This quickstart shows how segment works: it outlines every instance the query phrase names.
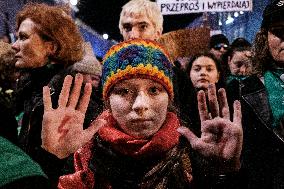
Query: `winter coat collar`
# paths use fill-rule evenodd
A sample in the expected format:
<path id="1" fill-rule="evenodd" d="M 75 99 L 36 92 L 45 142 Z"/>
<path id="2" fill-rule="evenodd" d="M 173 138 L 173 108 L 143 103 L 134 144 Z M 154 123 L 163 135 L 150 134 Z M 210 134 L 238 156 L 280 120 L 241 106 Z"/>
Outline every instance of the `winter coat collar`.
<path id="1" fill-rule="evenodd" d="M 105 127 L 101 128 L 97 135 L 103 140 L 106 141 L 111 142 L 114 148 L 124 154 L 136 157 L 144 155 L 150 155 L 152 150 L 155 154 L 158 151 L 169 151 L 174 148 L 179 142 L 179 135 L 176 130 L 179 126 L 179 122 L 175 114 L 171 113 L 168 113 L 165 125 L 162 128 L 157 134 L 157 136 L 153 136 L 149 141 L 140 141 L 136 142 L 133 138 L 122 133 L 115 128 L 116 123 L 109 112 L 105 111 L 98 117 L 106 119 L 109 124 Z M 79 189 L 88 188 L 93 188 L 95 184 L 95 180 L 99 182 L 98 178 L 95 178 L 93 171 L 89 168 L 91 159 L 92 157 L 96 158 L 96 154 L 93 154 L 92 150 L 96 145 L 93 139 L 77 151 L 74 155 L 75 173 L 70 175 L 67 175 L 60 177 L 58 188 L 81 188 Z M 132 149 L 122 149 L 123 144 L 127 146 L 123 148 L 129 148 L 129 141 L 138 144 Z M 191 166 L 188 172 L 185 171 L 188 178 L 187 182 L 191 182 L 192 177 L 188 176 L 191 174 Z M 190 166 L 189 158 L 187 162 Z M 174 167 L 170 166 L 171 170 Z M 130 145 L 133 147 L 133 144 Z"/>
<path id="2" fill-rule="evenodd" d="M 240 85 L 242 86 L 241 91 L 242 97 L 246 103 L 250 106 L 255 113 L 255 114 L 265 127 L 273 132 L 278 138 L 284 142 L 284 128 L 280 127 L 272 129 L 271 125 L 272 123 L 272 114 L 271 109 L 268 98 L 268 95 L 264 85 L 261 81 L 260 79 L 255 76 L 252 76 L 242 81 Z M 247 87 L 242 87 L 245 86 Z"/>

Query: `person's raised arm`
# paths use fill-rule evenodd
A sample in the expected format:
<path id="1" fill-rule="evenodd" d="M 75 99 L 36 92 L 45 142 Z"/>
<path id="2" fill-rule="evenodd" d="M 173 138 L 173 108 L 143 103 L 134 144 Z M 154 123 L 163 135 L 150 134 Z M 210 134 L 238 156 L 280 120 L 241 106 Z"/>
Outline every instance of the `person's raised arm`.
<path id="1" fill-rule="evenodd" d="M 200 116 L 201 124 L 201 137 L 199 138 L 194 134 L 188 128 L 182 127 L 177 130 L 187 138 L 191 145 L 193 149 L 204 157 L 214 161 L 207 163 L 213 163 L 209 166 L 215 167 L 217 174 L 224 174 L 240 170 L 241 165 L 240 162 L 240 157 L 242 148 L 243 140 L 243 132 L 241 122 L 242 117 L 241 110 L 241 106 L 239 101 L 234 101 L 234 106 L 233 121 L 230 120 L 230 113 L 225 90 L 220 88 L 218 91 L 218 97 L 217 97 L 215 85 L 210 85 L 208 91 L 208 97 L 210 113 L 209 113 L 206 102 L 206 95 L 204 91 L 200 91 L 197 96 L 198 100 L 198 107 Z"/>
<path id="2" fill-rule="evenodd" d="M 53 108 L 52 105 L 49 87 L 45 86 L 43 89 L 44 113 L 43 117 L 41 139 L 42 137 L 42 148 L 51 153 L 62 159 L 68 156 L 73 153 L 79 148 L 91 139 L 101 126 L 103 126 L 105 122 L 104 120 L 97 120 L 93 122 L 91 126 L 84 130 L 83 129 L 83 124 L 91 93 L 91 84 L 87 83 L 85 86 L 83 95 L 80 99 L 80 91 L 82 86 L 83 78 L 81 74 L 77 74 L 75 78 L 74 85 L 71 91 L 71 87 L 73 78 L 70 75 L 66 76 L 63 85 L 59 98 L 57 108 Z"/>

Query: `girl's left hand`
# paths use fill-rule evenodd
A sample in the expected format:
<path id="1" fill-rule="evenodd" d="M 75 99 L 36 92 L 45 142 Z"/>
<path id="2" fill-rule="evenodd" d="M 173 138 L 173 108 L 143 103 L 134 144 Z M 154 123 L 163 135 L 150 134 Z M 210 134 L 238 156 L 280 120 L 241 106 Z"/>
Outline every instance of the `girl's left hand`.
<path id="1" fill-rule="evenodd" d="M 209 159 L 218 161 L 212 161 L 218 169 L 223 169 L 218 173 L 223 172 L 221 173 L 236 171 L 240 169 L 240 157 L 242 148 L 243 140 L 243 133 L 241 121 L 242 119 L 241 109 L 241 105 L 239 101 L 234 101 L 234 110 L 233 121 L 230 120 L 230 113 L 225 90 L 223 89 L 219 89 L 218 94 L 219 98 L 217 98 L 215 85 L 210 85 L 208 89 L 208 93 L 209 107 L 211 111 L 209 114 L 206 102 L 206 96 L 204 91 L 199 91 L 198 96 L 198 107 L 200 116 L 201 124 L 201 137 L 199 138 L 191 131 L 185 127 L 180 127 L 178 130 L 181 134 L 187 138 L 191 145 L 193 149 L 200 153 L 203 156 Z M 217 166 L 216 162 L 219 162 Z"/>

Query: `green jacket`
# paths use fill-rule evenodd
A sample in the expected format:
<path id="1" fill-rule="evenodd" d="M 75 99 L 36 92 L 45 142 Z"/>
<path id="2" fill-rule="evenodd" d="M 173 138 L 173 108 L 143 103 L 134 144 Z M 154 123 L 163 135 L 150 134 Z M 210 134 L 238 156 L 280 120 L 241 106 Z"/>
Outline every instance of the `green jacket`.
<path id="1" fill-rule="evenodd" d="M 36 163 L 26 154 L 19 148 L 14 145 L 4 138 L 0 136 L 0 188 L 14 182 L 16 182 L 19 180 L 25 180 L 25 178 L 29 178 L 33 177 L 38 178 L 42 178 L 47 180 L 47 177 L 42 170 L 38 164 Z"/>

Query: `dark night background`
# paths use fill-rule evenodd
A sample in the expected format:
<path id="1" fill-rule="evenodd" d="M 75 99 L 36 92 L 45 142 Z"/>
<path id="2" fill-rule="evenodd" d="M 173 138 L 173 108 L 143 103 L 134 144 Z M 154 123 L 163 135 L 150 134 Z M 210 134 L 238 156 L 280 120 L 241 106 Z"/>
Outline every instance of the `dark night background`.
<path id="1" fill-rule="evenodd" d="M 118 26 L 119 18 L 122 6 L 128 2 L 128 0 L 80 0 L 77 6 L 79 8 L 79 12 L 76 13 L 76 16 L 100 34 L 107 33 L 111 39 L 118 41 L 122 40 L 119 30 Z M 184 28 L 190 23 L 197 17 L 203 14 L 187 14 L 185 15 L 168 15 L 164 16 L 164 28 L 163 33 L 179 29 Z"/>

